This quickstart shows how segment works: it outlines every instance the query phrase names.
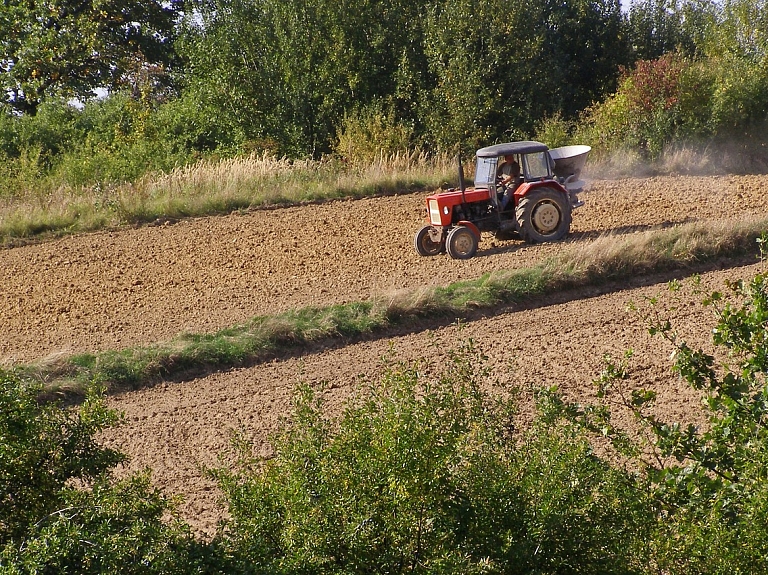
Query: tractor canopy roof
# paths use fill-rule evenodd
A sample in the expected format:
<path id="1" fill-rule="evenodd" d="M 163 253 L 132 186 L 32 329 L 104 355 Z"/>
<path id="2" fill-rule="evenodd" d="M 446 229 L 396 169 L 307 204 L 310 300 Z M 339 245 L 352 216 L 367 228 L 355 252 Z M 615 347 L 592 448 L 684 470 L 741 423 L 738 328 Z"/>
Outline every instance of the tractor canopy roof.
<path id="1" fill-rule="evenodd" d="M 517 142 L 513 142 L 497 144 L 477 150 L 476 157 L 496 157 L 514 154 L 527 154 L 547 151 L 548 147 L 544 144 L 536 141 L 521 141 Z"/>

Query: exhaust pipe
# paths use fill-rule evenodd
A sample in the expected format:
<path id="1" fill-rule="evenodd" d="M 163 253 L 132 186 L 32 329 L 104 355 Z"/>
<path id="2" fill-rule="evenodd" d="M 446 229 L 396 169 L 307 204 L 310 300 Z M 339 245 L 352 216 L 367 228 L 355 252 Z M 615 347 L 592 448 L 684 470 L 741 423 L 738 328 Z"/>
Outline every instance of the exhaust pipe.
<path id="1" fill-rule="evenodd" d="M 459 188 L 462 194 L 462 204 L 466 204 L 465 190 L 466 188 L 462 161 L 461 152 L 459 151 L 457 155 L 458 166 L 458 170 Z"/>

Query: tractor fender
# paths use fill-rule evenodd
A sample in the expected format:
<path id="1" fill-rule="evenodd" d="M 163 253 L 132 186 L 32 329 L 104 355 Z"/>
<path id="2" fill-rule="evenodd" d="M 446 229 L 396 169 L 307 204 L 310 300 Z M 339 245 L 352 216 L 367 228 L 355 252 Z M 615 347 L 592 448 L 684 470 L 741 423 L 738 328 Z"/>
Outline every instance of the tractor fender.
<path id="1" fill-rule="evenodd" d="M 548 187 L 562 193 L 565 198 L 569 198 L 568 192 L 556 180 L 542 180 L 544 181 L 526 182 L 520 185 L 514 192 L 515 204 L 517 204 L 521 198 L 525 197 L 530 192 L 541 187 Z"/>
<path id="2" fill-rule="evenodd" d="M 474 235 L 479 242 L 481 238 L 481 234 L 480 231 L 475 224 L 469 221 L 464 220 L 457 222 L 456 226 L 464 226 L 471 230 Z"/>

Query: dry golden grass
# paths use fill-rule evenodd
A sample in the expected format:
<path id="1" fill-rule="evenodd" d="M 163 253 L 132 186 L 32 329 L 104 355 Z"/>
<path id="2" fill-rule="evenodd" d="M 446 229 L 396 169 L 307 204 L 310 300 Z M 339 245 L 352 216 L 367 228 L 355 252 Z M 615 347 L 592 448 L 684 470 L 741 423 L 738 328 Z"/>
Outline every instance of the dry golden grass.
<path id="1" fill-rule="evenodd" d="M 433 304 L 435 299 L 434 294 L 435 290 L 434 286 L 420 286 L 416 288 L 395 290 L 385 294 L 378 296 L 374 299 L 374 310 L 388 317 L 408 316 L 422 314 Z"/>
<path id="2" fill-rule="evenodd" d="M 264 154 L 255 154 L 245 157 L 212 161 L 204 160 L 154 179 L 146 179 L 128 187 L 131 197 L 155 198 L 170 201 L 181 198 L 191 201 L 193 199 L 210 203 L 217 197 L 220 202 L 233 201 L 255 203 L 266 203 L 315 199 L 307 190 L 315 190 L 316 196 L 333 198 L 341 193 L 349 193 L 358 188 L 364 190 L 373 186 L 383 187 L 390 182 L 408 179 L 416 181 L 441 179 L 452 166 L 446 156 L 433 157 L 416 152 L 381 155 L 372 163 L 362 166 L 349 166 L 339 160 L 327 159 L 318 161 L 277 158 Z"/>
<path id="3" fill-rule="evenodd" d="M 0 199 L 0 241 L 6 243 L 43 234 L 72 233 L 166 219 L 211 215 L 269 205 L 281 205 L 344 197 L 356 197 L 436 188 L 445 182 L 455 179 L 455 161 L 450 156 L 432 156 L 418 152 L 381 154 L 373 161 L 364 165 L 349 165 L 337 159 L 311 160 L 292 160 L 261 154 L 215 161 L 206 160 L 160 175 L 148 175 L 134 182 L 103 187 L 95 186 L 77 189 L 62 187 L 47 193 L 30 192 Z"/>
<path id="4" fill-rule="evenodd" d="M 608 234 L 589 242 L 578 243 L 548 264 L 554 274 L 566 277 L 571 281 L 581 281 L 596 278 L 608 279 L 623 276 L 633 271 L 640 272 L 663 269 L 672 263 L 676 266 L 693 264 L 699 261 L 713 258 L 723 254 L 732 254 L 741 247 L 750 245 L 752 238 L 758 237 L 768 229 L 768 218 L 755 216 L 728 220 L 699 222 L 627 235 Z"/>

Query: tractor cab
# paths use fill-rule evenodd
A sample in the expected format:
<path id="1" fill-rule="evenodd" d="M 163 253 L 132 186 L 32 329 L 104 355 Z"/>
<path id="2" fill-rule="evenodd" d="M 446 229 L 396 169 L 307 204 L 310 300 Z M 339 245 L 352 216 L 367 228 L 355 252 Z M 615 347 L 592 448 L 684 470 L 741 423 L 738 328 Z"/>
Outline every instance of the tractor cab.
<path id="1" fill-rule="evenodd" d="M 499 144 L 480 149 L 476 153 L 476 164 L 474 184 L 475 189 L 487 189 L 492 203 L 501 211 L 502 207 L 502 198 L 505 192 L 512 195 L 522 183 L 553 179 L 553 164 L 548 152 L 548 147 L 544 144 L 532 141 L 522 141 Z M 519 169 L 519 176 L 504 185 L 499 174 L 499 169 L 507 161 L 514 162 Z"/>
<path id="2" fill-rule="evenodd" d="M 475 188 L 496 189 L 497 185 L 497 170 L 506 157 L 512 156 L 520 167 L 522 182 L 530 182 L 553 178 L 553 163 L 549 155 L 547 145 L 537 142 L 525 141 L 494 145 L 476 151 Z"/>
<path id="3" fill-rule="evenodd" d="M 453 188 L 428 196 L 426 200 L 427 223 L 417 233 L 414 239 L 415 248 L 420 255 L 436 255 L 446 250 L 452 258 L 465 259 L 473 257 L 478 247 L 482 232 L 489 232 L 504 240 L 509 235 L 531 242 L 557 241 L 567 235 L 570 229 L 572 209 L 584 204 L 576 197 L 585 185 L 578 178 L 590 150 L 589 146 L 569 146 L 551 150 L 543 143 L 532 141 L 519 141 L 492 145 L 476 151 L 474 186 L 467 188 L 464 184 L 463 171 L 459 161 L 459 189 Z M 510 170 L 504 170 L 504 162 L 509 162 Z"/>

